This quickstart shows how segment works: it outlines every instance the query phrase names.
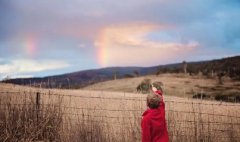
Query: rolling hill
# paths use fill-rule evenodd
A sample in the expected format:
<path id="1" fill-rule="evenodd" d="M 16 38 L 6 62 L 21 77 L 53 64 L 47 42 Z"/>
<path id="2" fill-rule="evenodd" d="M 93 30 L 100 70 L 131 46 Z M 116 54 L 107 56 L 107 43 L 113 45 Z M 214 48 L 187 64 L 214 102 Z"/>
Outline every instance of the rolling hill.
<path id="1" fill-rule="evenodd" d="M 183 63 L 178 63 L 174 64 L 162 65 L 150 67 L 111 67 L 91 70 L 87 70 L 64 74 L 60 75 L 48 76 L 40 78 L 36 77 L 37 78 L 24 78 L 10 79 L 4 80 L 1 82 L 23 85 L 39 86 L 47 88 L 80 88 L 103 81 L 112 80 L 115 78 L 130 78 L 138 76 L 152 75 L 164 73 L 179 73 L 183 72 Z M 191 62 L 187 62 L 187 69 L 188 73 L 193 74 L 197 74 L 200 72 L 205 75 L 214 74 L 222 73 L 229 76 L 233 79 L 240 80 L 240 56 L 236 56 L 234 57 L 230 57 L 226 58 L 207 61 Z"/>

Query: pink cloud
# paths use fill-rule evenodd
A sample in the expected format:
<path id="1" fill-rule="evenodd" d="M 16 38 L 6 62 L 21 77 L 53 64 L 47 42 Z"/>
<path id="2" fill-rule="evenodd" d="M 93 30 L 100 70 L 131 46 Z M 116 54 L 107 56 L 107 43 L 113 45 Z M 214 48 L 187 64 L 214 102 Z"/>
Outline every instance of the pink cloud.
<path id="1" fill-rule="evenodd" d="M 103 29 L 103 31 L 96 42 L 95 41 L 96 45 L 99 49 L 100 53 L 100 64 L 103 66 L 113 66 L 118 65 L 122 66 L 129 65 L 129 66 L 136 65 L 144 65 L 146 66 L 163 63 L 176 58 L 176 57 L 184 56 L 192 53 L 195 49 L 195 48 L 199 47 L 199 43 L 195 41 L 189 41 L 185 43 L 177 42 L 162 42 L 152 41 L 146 38 L 146 35 L 156 30 L 161 32 L 162 29 L 171 28 L 171 26 L 159 25 L 154 24 L 150 23 L 134 23 L 132 24 L 120 25 L 107 27 Z"/>

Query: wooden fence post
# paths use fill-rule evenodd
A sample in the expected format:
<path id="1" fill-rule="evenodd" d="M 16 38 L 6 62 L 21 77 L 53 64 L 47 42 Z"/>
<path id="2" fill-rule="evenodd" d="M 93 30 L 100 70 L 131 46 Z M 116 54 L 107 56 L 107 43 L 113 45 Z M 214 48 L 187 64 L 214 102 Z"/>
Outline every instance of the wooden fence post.
<path id="1" fill-rule="evenodd" d="M 37 113 L 36 111 L 37 115 L 37 124 L 38 122 L 39 116 L 40 102 L 40 92 L 37 92 L 36 95 L 36 109 Z"/>
<path id="2" fill-rule="evenodd" d="M 36 97 L 36 108 L 39 109 L 40 103 L 40 92 L 37 92 Z"/>

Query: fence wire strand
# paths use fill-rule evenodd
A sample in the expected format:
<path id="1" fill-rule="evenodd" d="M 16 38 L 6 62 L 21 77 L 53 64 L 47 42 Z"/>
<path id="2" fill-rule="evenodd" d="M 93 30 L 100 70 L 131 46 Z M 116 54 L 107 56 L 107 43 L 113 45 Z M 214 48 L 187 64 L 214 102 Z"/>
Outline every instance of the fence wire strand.
<path id="1" fill-rule="evenodd" d="M 69 125 L 68 121 L 77 121 L 91 122 L 87 124 L 96 123 L 100 123 L 105 125 L 109 125 L 109 119 L 116 120 L 113 125 L 121 127 L 133 127 L 126 123 L 122 123 L 124 118 L 130 121 L 132 119 L 136 119 L 140 121 L 142 117 L 140 116 L 126 116 L 98 115 L 93 112 L 102 112 L 100 111 L 109 112 L 123 112 L 142 113 L 146 108 L 138 109 L 113 109 L 94 107 L 78 107 L 74 106 L 58 105 L 43 103 L 38 104 L 29 102 L 21 103 L 5 103 L 0 101 L 0 110 L 6 110 L 10 107 L 25 106 L 32 106 L 37 108 L 30 111 L 36 111 L 44 113 L 47 110 L 43 108 L 47 106 L 63 110 L 62 114 L 66 117 L 67 116 L 78 116 L 77 119 L 73 117 L 65 119 L 64 125 Z M 229 126 L 234 127 L 240 127 L 240 116 L 235 115 L 219 114 L 213 111 L 212 113 L 197 111 L 199 112 L 194 111 L 175 110 L 172 108 L 166 109 L 166 115 L 179 114 L 194 115 L 194 117 L 197 115 L 202 117 L 202 115 L 211 116 L 214 118 L 219 117 L 222 119 L 222 117 L 231 118 L 229 119 L 237 121 L 235 122 L 226 122 L 216 121 L 215 119 L 204 121 L 199 121 L 198 119 L 190 120 L 177 120 L 173 121 L 168 119 L 166 120 L 170 129 L 176 127 L 176 125 L 181 126 L 182 129 L 192 129 L 194 128 L 189 126 L 194 125 L 200 125 L 204 126 L 213 125 L 229 127 Z M 141 97 L 126 97 L 125 95 L 121 97 L 110 97 L 92 96 L 70 95 L 55 93 L 49 92 L 45 93 L 41 92 L 32 92 L 30 91 L 20 92 L 0 91 L 0 95 L 4 96 L 13 94 L 17 94 L 18 96 L 22 94 L 26 95 L 31 95 L 29 96 L 34 97 L 38 93 L 42 96 L 39 98 L 54 96 L 61 98 L 70 98 L 74 99 L 78 98 L 83 99 L 89 99 L 110 100 L 133 101 L 141 101 L 139 102 L 145 101 L 145 97 L 139 98 Z M 198 105 L 216 107 L 220 106 L 233 107 L 239 107 L 240 109 L 240 104 L 233 103 L 211 102 L 208 103 L 204 102 L 197 102 L 191 101 L 187 102 L 181 101 L 165 100 L 165 105 L 177 104 Z M 220 129 L 214 129 L 208 130 L 209 133 L 214 132 L 212 133 L 219 132 L 228 132 L 232 130 L 218 128 Z M 86 119 L 90 117 L 97 118 L 102 118 L 102 121 L 90 120 Z M 194 137 L 197 135 L 189 135 L 173 134 L 176 135 L 180 135 L 184 137 Z M 87 110 L 88 111 L 93 111 L 92 114 L 87 114 L 83 112 Z M 228 137 L 221 136 L 217 138 L 227 139 Z M 239 139 L 240 137 L 237 136 L 233 138 Z M 236 131 L 234 132 L 240 133 L 240 131 Z M 75 113 L 79 111 L 81 113 Z M 169 131 L 171 134 L 172 130 Z M 38 105 L 38 107 L 34 106 Z"/>

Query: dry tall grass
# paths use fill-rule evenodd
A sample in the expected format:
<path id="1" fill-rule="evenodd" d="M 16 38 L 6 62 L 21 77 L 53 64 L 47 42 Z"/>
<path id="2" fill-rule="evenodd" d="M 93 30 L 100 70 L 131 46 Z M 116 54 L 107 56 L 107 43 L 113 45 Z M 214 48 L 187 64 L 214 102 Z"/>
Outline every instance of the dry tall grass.
<path id="1" fill-rule="evenodd" d="M 145 100 L 146 96 L 141 94 L 123 93 L 94 91 L 64 90 L 33 90 L 17 91 L 14 93 L 14 89 L 12 89 L 13 92 L 5 92 L 0 93 L 1 103 L 0 111 L 1 115 L 0 131 L 1 131 L 0 141 L 34 141 L 38 140 L 51 141 L 96 142 L 137 142 L 141 141 L 141 129 L 140 125 L 142 112 L 146 109 Z M 170 140 L 174 142 L 191 142 L 195 141 L 204 142 L 236 142 L 240 141 L 240 105 L 232 103 L 223 103 L 211 101 L 205 101 L 165 96 L 166 108 L 166 115 Z M 38 110 L 35 103 L 36 91 L 41 93 L 41 106 Z"/>
<path id="2" fill-rule="evenodd" d="M 13 104 L 9 102 L 4 101 L 0 98 L 0 141 L 5 142 L 25 142 L 40 140 L 59 141 L 60 139 L 60 129 L 62 125 L 62 112 L 57 108 L 54 105 L 42 106 L 40 108 L 36 106 L 37 105 L 32 103 L 30 104 Z"/>

